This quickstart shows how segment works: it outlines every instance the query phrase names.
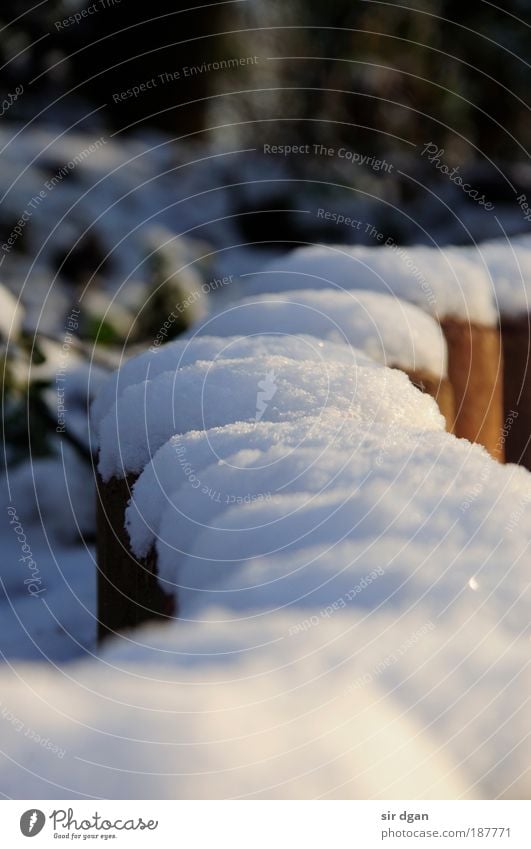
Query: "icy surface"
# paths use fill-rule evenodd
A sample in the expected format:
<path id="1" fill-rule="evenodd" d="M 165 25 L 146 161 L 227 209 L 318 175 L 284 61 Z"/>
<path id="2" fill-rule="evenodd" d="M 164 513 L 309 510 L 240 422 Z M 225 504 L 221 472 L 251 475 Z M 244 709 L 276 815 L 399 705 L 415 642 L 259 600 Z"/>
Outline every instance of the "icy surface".
<path id="1" fill-rule="evenodd" d="M 439 319 L 451 316 L 467 321 L 490 325 L 496 323 L 497 313 L 490 279 L 485 269 L 457 249 L 438 249 L 421 246 L 385 247 L 317 246 L 297 249 L 283 258 L 275 261 L 245 282 L 245 291 L 250 295 L 304 289 L 321 289 L 331 287 L 341 290 L 368 290 L 386 293 L 415 304 Z"/>
<path id="2" fill-rule="evenodd" d="M 411 370 L 425 369 L 437 376 L 445 376 L 447 362 L 446 345 L 439 324 L 423 311 L 403 301 L 381 293 L 360 291 L 342 291 L 328 289 L 324 291 L 293 291 L 248 298 L 234 304 L 227 305 L 223 311 L 208 317 L 199 326 L 193 327 L 188 334 L 206 333 L 217 336 L 251 335 L 267 333 L 295 334 L 308 333 L 316 337 L 339 343 L 348 343 L 385 365 Z"/>

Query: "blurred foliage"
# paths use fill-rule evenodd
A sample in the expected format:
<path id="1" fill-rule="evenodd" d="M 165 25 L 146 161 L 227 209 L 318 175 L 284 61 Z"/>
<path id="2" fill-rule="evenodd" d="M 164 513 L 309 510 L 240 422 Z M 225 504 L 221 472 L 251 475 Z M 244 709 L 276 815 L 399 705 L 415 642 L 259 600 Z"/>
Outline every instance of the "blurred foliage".
<path id="1" fill-rule="evenodd" d="M 255 32 L 238 37 L 238 50 L 243 53 L 257 52 L 262 58 L 277 57 L 250 67 L 248 73 L 253 88 L 279 87 L 280 91 L 255 93 L 240 103 L 236 98 L 229 106 L 236 120 L 287 118 L 290 123 L 275 125 L 275 132 L 292 140 L 295 133 L 305 142 L 366 143 L 372 152 L 389 150 L 405 139 L 418 145 L 433 139 L 452 153 L 473 157 L 475 145 L 486 155 L 506 159 L 523 157 L 518 142 L 527 148 L 530 130 L 528 92 L 531 82 L 531 69 L 526 60 L 530 45 L 529 26 L 520 16 L 529 11 L 529 3 L 508 0 L 502 9 L 486 2 L 460 3 L 455 0 L 433 0 L 410 9 L 398 4 L 341 0 L 326 5 L 320 0 L 296 0 L 288 5 L 281 0 L 257 0 L 237 6 L 240 30 L 252 26 Z M 222 90 L 231 90 L 227 80 Z"/>
<path id="2" fill-rule="evenodd" d="M 122 91 L 166 72 L 207 61 L 216 45 L 210 34 L 217 31 L 219 18 L 216 0 L 211 0 L 207 15 L 203 3 L 197 1 L 161 0 L 151 5 L 122 0 L 48 0 L 31 8 L 22 0 L 2 0 L 0 26 L 5 26 L 0 47 L 1 62 L 11 61 L 0 73 L 0 87 L 8 91 L 15 81 L 26 85 L 35 77 L 50 69 L 32 84 L 32 94 L 52 93 L 54 86 L 61 99 L 60 108 L 76 115 L 76 101 L 106 106 L 105 113 L 107 124 L 121 127 L 130 124 L 150 123 L 170 131 L 193 132 L 204 126 L 208 81 L 203 74 L 179 82 L 177 94 L 175 85 L 158 86 L 155 97 L 130 98 L 118 103 L 109 102 L 109 93 Z M 96 11 L 84 17 L 80 23 L 60 24 L 75 12 L 90 8 Z M 13 59 L 22 49 L 24 53 L 17 59 Z"/>
<path id="3" fill-rule="evenodd" d="M 41 457 L 52 454 L 53 438 L 56 423 L 52 418 L 49 408 L 44 399 L 43 395 L 49 384 L 41 381 L 32 381 L 23 390 L 19 390 L 9 392 L 4 421 L 4 437 L 10 449 L 10 464 L 13 465 L 25 459 L 30 449 L 33 457 Z"/>
<path id="4" fill-rule="evenodd" d="M 256 55 L 276 58 L 223 73 L 200 74 L 175 86 L 159 86 L 154 97 L 138 98 L 108 108 L 109 122 L 145 121 L 178 132 L 205 124 L 205 97 L 223 91 L 228 96 L 215 106 L 236 120 L 288 117 L 289 127 L 279 121 L 276 132 L 352 143 L 370 139 L 371 150 L 387 150 L 404 138 L 417 144 L 438 139 L 441 145 L 471 156 L 475 145 L 488 155 L 508 158 L 522 152 L 514 138 L 527 147 L 530 129 L 527 101 L 531 70 L 526 61 L 530 43 L 527 0 L 507 0 L 502 9 L 484 0 L 468 4 L 451 0 L 429 0 L 408 8 L 397 3 L 366 0 L 339 0 L 326 4 L 319 0 L 250 0 L 244 3 L 212 4 L 207 13 L 193 4 L 161 0 L 155 8 L 124 1 L 58 33 L 53 23 L 90 3 L 52 0 L 29 9 L 24 0 L 2 0 L 0 25 L 19 18 L 3 31 L 0 46 L 1 72 L 0 87 L 5 91 L 45 70 L 55 50 L 74 56 L 60 67 L 69 67 L 70 84 L 80 84 L 79 94 L 98 104 L 108 100 L 109 91 L 120 91 L 159 73 L 222 57 Z M 242 89 L 246 76 L 251 89 L 277 86 L 284 90 L 229 96 Z M 31 90 L 49 87 L 54 81 L 45 74 Z M 184 101 L 199 101 L 183 108 Z"/>
<path id="5" fill-rule="evenodd" d="M 0 28 L 2 32 L 0 40 L 0 87 L 4 92 L 14 89 L 18 84 L 28 85 L 31 79 L 46 70 L 51 51 L 55 45 L 54 22 L 62 17 L 67 7 L 61 0 L 50 0 L 43 4 L 30 5 L 24 0 L 2 0 L 0 7 Z"/>

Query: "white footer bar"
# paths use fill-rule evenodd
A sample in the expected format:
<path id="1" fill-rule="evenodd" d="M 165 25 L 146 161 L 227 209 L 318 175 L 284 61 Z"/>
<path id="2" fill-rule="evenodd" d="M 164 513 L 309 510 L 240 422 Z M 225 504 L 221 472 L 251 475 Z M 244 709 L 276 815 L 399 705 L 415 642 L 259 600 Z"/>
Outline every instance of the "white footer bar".
<path id="1" fill-rule="evenodd" d="M 9 801 L 0 802 L 0 821 L 3 847 L 29 846 L 41 847 L 78 844 L 88 845 L 185 847 L 189 849 L 228 847 L 232 849 L 282 849 L 293 846 L 309 849 L 327 849 L 387 847 L 422 848 L 471 846 L 531 849 L 531 803 L 525 801 L 469 802 L 447 801 L 144 801 Z M 34 837 L 34 845 L 27 842 Z"/>

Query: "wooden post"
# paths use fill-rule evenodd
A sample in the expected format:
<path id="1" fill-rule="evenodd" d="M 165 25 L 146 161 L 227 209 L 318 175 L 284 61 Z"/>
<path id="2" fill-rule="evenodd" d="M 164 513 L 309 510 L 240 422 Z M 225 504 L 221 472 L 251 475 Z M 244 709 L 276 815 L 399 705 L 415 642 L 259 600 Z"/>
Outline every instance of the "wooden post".
<path id="1" fill-rule="evenodd" d="M 454 431 L 456 435 L 484 445 L 494 458 L 503 463 L 504 455 L 501 440 L 503 424 L 503 360 L 499 327 L 470 323 L 454 318 L 446 318 L 440 322 L 447 341 L 449 378 L 453 386 L 455 397 L 455 416 Z"/>
<path id="2" fill-rule="evenodd" d="M 504 422 L 506 422 L 505 445 L 507 462 L 518 463 L 531 470 L 531 371 L 530 354 L 531 330 L 529 313 L 515 317 L 502 316 L 500 320 L 504 358 Z M 515 411 L 518 415 L 514 416 Z"/>
<path id="3" fill-rule="evenodd" d="M 412 371 L 401 369 L 406 373 L 413 384 L 424 393 L 428 394 L 436 400 L 440 410 L 446 421 L 446 430 L 452 434 L 455 420 L 455 401 L 453 388 L 448 378 L 438 377 L 424 369 L 419 369 Z"/>
<path id="4" fill-rule="evenodd" d="M 176 610 L 174 596 L 164 593 L 156 578 L 155 559 L 153 555 L 141 560 L 136 559 L 130 550 L 127 532 L 124 525 L 126 508 L 136 476 L 132 475 L 122 479 L 113 478 L 105 483 L 98 474 L 97 479 L 97 553 L 98 575 L 98 638 L 100 642 L 110 635 L 125 629 L 133 628 L 150 619 L 171 618 Z"/>

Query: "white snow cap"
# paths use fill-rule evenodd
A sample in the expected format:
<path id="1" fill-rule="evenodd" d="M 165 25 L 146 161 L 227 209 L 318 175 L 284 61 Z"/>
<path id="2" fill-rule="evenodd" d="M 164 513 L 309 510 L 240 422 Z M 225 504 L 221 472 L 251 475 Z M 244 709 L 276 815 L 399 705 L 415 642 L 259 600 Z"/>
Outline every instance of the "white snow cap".
<path id="1" fill-rule="evenodd" d="M 321 289 L 331 287 L 341 290 L 368 290 L 386 293 L 413 303 L 439 319 L 454 317 L 467 321 L 488 325 L 496 324 L 497 314 L 490 280 L 486 271 L 464 254 L 452 249 L 439 249 L 422 246 L 389 246 L 373 247 L 335 245 L 303 247 L 270 264 L 246 281 L 245 288 L 249 295 L 305 289 Z"/>
<path id="2" fill-rule="evenodd" d="M 174 434 L 196 429 L 202 430 L 240 421 L 284 421 L 323 414 L 330 409 L 340 410 L 343 416 L 353 418 L 362 429 L 369 429 L 376 423 L 410 426 L 419 429 L 444 429 L 444 420 L 434 399 L 417 391 L 404 374 L 372 363 L 367 366 L 348 366 L 334 361 L 323 363 L 299 362 L 283 357 L 271 356 L 243 359 L 200 362 L 177 371 L 165 372 L 154 379 L 130 386 L 121 396 L 102 422 L 99 469 L 104 480 L 140 472 L 158 449 Z"/>
<path id="3" fill-rule="evenodd" d="M 126 361 L 120 368 L 111 374 L 93 402 L 91 409 L 91 420 L 98 441 L 101 422 L 126 388 L 148 379 L 152 380 L 164 372 L 183 368 L 201 360 L 232 359 L 256 356 L 281 355 L 298 361 L 309 360 L 317 362 L 337 361 L 347 364 L 368 364 L 366 355 L 358 351 L 346 350 L 344 345 L 327 343 L 307 335 L 289 336 L 271 335 L 262 336 L 223 338 L 202 335 L 191 339 L 180 339 L 160 347 L 154 347 L 143 353 Z"/>
<path id="4" fill-rule="evenodd" d="M 311 417 L 277 426 L 261 421 L 254 429 L 244 430 L 238 425 L 207 432 L 201 440 L 175 436 L 159 450 L 135 483 L 126 521 L 133 551 L 138 556 L 145 556 L 156 539 L 161 539 L 161 520 L 168 505 L 167 523 L 172 526 L 172 540 L 178 539 L 177 552 L 189 552 L 193 538 L 206 525 L 211 526 L 216 516 L 230 505 L 269 501 L 274 494 L 300 491 L 318 494 L 332 487 L 351 485 L 353 473 L 358 482 L 368 475 L 383 451 L 402 460 L 413 451 L 421 438 L 419 431 L 376 425 L 368 431 L 334 411 L 320 419 Z"/>
<path id="5" fill-rule="evenodd" d="M 208 317 L 189 331 L 189 335 L 208 333 L 216 336 L 249 335 L 268 333 L 292 334 L 309 333 L 313 336 L 337 343 L 348 343 L 384 365 L 410 370 L 425 369 L 437 376 L 445 377 L 447 365 L 446 344 L 439 323 L 419 308 L 404 301 L 382 293 L 366 291 L 345 291 L 326 289 L 322 291 L 301 290 L 251 297 L 225 307 L 223 311 Z"/>
<path id="6" fill-rule="evenodd" d="M 492 614 L 502 617 L 511 609 L 513 627 L 523 633 L 528 620 L 523 591 L 529 535 L 525 523 L 514 521 L 516 503 L 521 513 L 531 500 L 531 480 L 527 471 L 514 467 L 500 467 L 481 449 L 447 435 L 425 433 L 406 457 L 397 451 L 384 454 L 380 465 L 370 453 L 351 459 L 346 451 L 320 460 L 321 478 L 311 466 L 311 450 L 301 462 L 309 467 L 302 473 L 295 462 L 290 471 L 299 473 L 299 482 L 290 481 L 283 491 L 261 501 L 253 495 L 264 493 L 273 473 L 263 474 L 258 461 L 247 476 L 249 501 L 216 512 L 205 501 L 203 529 L 196 528 L 194 540 L 181 516 L 196 505 L 186 506 L 184 486 L 164 512 L 157 541 L 158 565 L 162 579 L 178 586 L 181 616 L 196 616 L 208 602 L 261 611 L 300 604 L 301 594 L 312 595 L 306 603 L 315 606 L 330 604 L 344 592 L 349 579 L 354 586 L 366 571 L 381 565 L 389 576 L 380 586 L 376 603 L 397 604 L 405 609 L 422 597 L 424 607 L 438 615 L 454 597 L 467 590 L 480 590 L 483 598 L 492 596 Z M 326 554 L 324 570 L 310 560 L 304 575 L 292 572 L 289 557 L 309 547 Z M 239 472 L 227 469 L 223 493 L 237 492 Z M 500 581 L 500 571 L 511 571 L 511 580 Z M 371 609 L 375 604 L 374 596 L 365 600 Z M 191 542 L 190 555 L 180 553 Z M 482 481 L 472 488 L 469 481 Z"/>
<path id="7" fill-rule="evenodd" d="M 134 553 L 138 556 L 145 556 L 159 533 L 159 526 L 165 506 L 172 501 L 171 496 L 183 485 L 187 485 L 192 500 L 199 489 L 206 509 L 216 509 L 227 500 L 217 496 L 207 484 L 202 471 L 207 468 L 219 466 L 221 470 L 228 458 L 243 452 L 253 458 L 257 452 L 278 451 L 275 469 L 280 470 L 284 460 L 290 461 L 295 450 L 318 448 L 325 463 L 322 474 L 326 475 L 326 454 L 341 449 L 350 451 L 351 457 L 375 447 L 381 450 L 382 428 L 369 428 L 361 434 L 354 421 L 335 408 L 319 416 L 307 416 L 294 421 L 278 422 L 241 422 L 205 431 L 191 431 L 182 435 L 175 435 L 159 449 L 144 469 L 134 486 L 132 500 L 127 512 L 127 524 Z M 400 426 L 385 425 L 385 450 L 409 451 L 418 439 L 417 432 Z M 205 495 L 211 496 L 212 504 L 207 507 Z M 231 479 L 231 490 L 236 486 L 235 480 Z"/>
<path id="8" fill-rule="evenodd" d="M 501 239 L 478 244 L 474 247 L 458 248 L 454 249 L 456 253 L 460 252 L 480 268 L 486 269 L 491 278 L 497 304 L 501 315 L 508 317 L 517 317 L 527 315 L 531 308 L 531 245 L 514 241 L 509 242 Z"/>

